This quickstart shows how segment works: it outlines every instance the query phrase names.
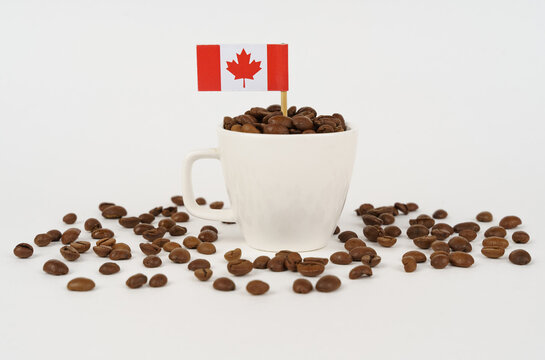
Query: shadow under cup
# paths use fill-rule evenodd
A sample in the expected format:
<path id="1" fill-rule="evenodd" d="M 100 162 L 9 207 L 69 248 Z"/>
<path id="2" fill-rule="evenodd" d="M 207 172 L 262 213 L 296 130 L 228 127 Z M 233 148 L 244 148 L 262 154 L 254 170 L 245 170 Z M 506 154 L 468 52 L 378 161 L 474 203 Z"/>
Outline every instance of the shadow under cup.
<path id="1" fill-rule="evenodd" d="M 237 221 L 245 239 L 250 246 L 260 250 L 277 251 L 285 249 L 295 251 L 307 251 L 322 248 L 332 236 L 343 208 L 350 183 L 357 145 L 357 131 L 349 127 L 347 131 L 321 134 L 295 135 L 277 135 L 242 133 L 218 128 L 219 148 L 192 152 L 185 158 L 183 195 L 186 209 L 195 216 L 213 220 Z M 191 182 L 191 170 L 193 162 L 202 158 L 216 158 L 220 160 L 231 205 L 231 209 L 213 210 L 198 206 L 195 202 Z"/>

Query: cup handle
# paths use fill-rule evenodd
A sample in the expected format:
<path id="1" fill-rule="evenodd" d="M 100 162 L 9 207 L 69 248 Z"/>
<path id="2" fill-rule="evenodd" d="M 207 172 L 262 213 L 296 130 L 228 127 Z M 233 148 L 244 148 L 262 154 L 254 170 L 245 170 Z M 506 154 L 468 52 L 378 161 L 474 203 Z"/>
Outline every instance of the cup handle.
<path id="1" fill-rule="evenodd" d="M 218 159 L 219 161 L 220 155 L 218 148 L 211 148 L 207 149 L 193 151 L 188 154 L 183 162 L 182 191 L 184 205 L 190 214 L 203 219 L 231 222 L 235 222 L 235 216 L 232 209 L 220 209 L 214 210 L 204 206 L 198 205 L 195 200 L 192 182 L 192 170 L 194 162 L 200 159 Z"/>

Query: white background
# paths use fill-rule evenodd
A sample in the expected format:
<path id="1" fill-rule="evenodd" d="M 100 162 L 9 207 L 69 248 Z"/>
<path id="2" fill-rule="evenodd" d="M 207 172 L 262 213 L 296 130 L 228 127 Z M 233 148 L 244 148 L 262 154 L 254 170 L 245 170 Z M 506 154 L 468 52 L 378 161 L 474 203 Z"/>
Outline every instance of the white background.
<path id="1" fill-rule="evenodd" d="M 0 2 L 0 201 L 1 240 L 0 353 L 6 359 L 61 358 L 248 358 L 483 359 L 538 359 L 544 357 L 543 214 L 545 172 L 543 164 L 545 29 L 545 3 L 541 1 L 466 0 L 253 2 L 109 1 L 46 1 L 4 0 Z M 251 276 L 237 280 L 238 291 L 226 294 L 212 290 L 211 283 L 199 283 L 186 269 L 166 261 L 159 270 L 143 270 L 137 238 L 111 222 L 119 240 L 134 246 L 134 260 L 122 264 L 122 272 L 107 279 L 96 271 L 100 263 L 92 253 L 71 264 L 70 275 L 55 278 L 40 271 L 44 260 L 59 257 L 57 244 L 36 250 L 32 259 L 18 260 L 10 253 L 17 242 L 31 242 L 35 234 L 54 228 L 64 229 L 60 218 L 73 210 L 83 219 L 98 215 L 97 204 L 103 200 L 124 204 L 133 216 L 169 201 L 170 196 L 180 192 L 180 162 L 188 150 L 216 145 L 215 128 L 225 114 L 237 115 L 250 107 L 279 102 L 279 93 L 197 93 L 196 88 L 195 45 L 201 43 L 280 43 L 290 44 L 290 104 L 315 106 L 319 113 L 339 112 L 362 129 L 354 175 L 341 227 L 361 232 L 362 224 L 352 211 L 359 203 L 390 204 L 396 201 L 417 201 L 426 214 L 445 207 L 451 224 L 472 218 L 479 210 L 491 210 L 497 219 L 508 214 L 520 215 L 533 240 L 522 246 L 533 254 L 532 264 L 517 268 L 505 259 L 485 259 L 480 253 L 482 234 L 473 244 L 476 263 L 471 269 L 448 268 L 440 272 L 423 263 L 412 275 L 402 272 L 400 254 L 414 246 L 403 236 L 393 249 L 377 249 L 384 259 L 370 279 L 348 281 L 346 267 L 330 266 L 327 271 L 341 277 L 344 286 L 336 293 L 299 296 L 290 291 L 294 273 L 252 272 Z M 210 160 L 196 167 L 197 191 L 210 201 L 226 199 L 218 164 Z M 220 254 L 239 245 L 248 259 L 258 255 L 243 244 L 236 226 L 222 226 L 214 270 L 219 275 L 226 273 Z M 129 290 L 123 281 L 137 271 L 166 273 L 171 281 L 166 288 Z M 90 276 L 98 283 L 91 293 L 69 293 L 64 284 L 74 276 Z M 256 299 L 243 290 L 248 279 L 268 280 L 272 291 Z M 321 256 L 343 247 L 333 238 Z M 193 234 L 205 223 L 194 219 L 187 225 Z M 398 217 L 398 224 L 406 228 L 407 217 Z"/>

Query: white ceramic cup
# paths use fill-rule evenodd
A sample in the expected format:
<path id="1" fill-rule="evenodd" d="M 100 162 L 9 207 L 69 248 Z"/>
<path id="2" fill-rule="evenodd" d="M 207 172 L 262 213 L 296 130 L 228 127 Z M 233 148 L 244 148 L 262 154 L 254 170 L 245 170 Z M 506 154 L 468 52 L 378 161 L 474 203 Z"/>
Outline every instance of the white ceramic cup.
<path id="1" fill-rule="evenodd" d="M 197 217 L 212 220 L 237 222 L 247 243 L 254 248 L 267 251 L 278 251 L 284 249 L 295 251 L 307 251 L 322 248 L 332 236 L 343 208 L 350 183 L 357 145 L 357 131 L 351 128 L 343 132 L 301 135 L 278 135 L 245 133 L 226 130 L 220 127 L 218 132 L 219 147 L 190 152 L 185 159 L 183 167 L 183 185 L 182 190 L 185 206 L 189 213 Z M 229 209 L 215 210 L 196 204 L 192 184 L 192 166 L 197 159 L 211 158 L 220 160 L 231 205 Z"/>

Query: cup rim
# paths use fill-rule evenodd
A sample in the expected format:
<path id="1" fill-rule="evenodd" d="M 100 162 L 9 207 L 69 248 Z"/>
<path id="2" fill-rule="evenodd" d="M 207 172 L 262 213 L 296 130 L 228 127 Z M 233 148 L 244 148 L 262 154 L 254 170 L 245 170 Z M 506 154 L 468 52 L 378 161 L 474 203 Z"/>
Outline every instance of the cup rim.
<path id="1" fill-rule="evenodd" d="M 228 130 L 223 128 L 223 123 L 220 123 L 218 127 L 218 131 L 231 134 L 238 134 L 238 136 L 249 136 L 274 137 L 276 138 L 281 137 L 283 138 L 287 136 L 294 137 L 292 136 L 304 135 L 323 136 L 321 137 L 330 136 L 328 137 L 335 136 L 341 136 L 354 133 L 357 133 L 357 127 L 354 127 L 351 122 L 346 122 L 347 130 L 340 132 L 323 133 L 305 134 L 276 134 L 250 133 L 234 131 Z"/>

